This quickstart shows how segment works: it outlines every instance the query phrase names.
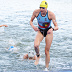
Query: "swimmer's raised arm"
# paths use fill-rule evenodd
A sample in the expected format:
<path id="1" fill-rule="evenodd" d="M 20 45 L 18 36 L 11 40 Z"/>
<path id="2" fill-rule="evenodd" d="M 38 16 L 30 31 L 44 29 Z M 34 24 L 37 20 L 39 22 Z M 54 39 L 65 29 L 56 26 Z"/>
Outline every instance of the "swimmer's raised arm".
<path id="1" fill-rule="evenodd" d="M 6 25 L 0 25 L 1 28 L 2 26 L 9 27 Z"/>

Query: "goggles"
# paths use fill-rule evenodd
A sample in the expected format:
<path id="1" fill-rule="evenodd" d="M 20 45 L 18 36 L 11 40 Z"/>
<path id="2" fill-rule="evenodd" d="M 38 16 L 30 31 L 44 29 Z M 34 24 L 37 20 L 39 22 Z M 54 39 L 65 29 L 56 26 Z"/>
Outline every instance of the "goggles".
<path id="1" fill-rule="evenodd" d="M 43 8 L 41 9 L 45 9 L 45 7 L 40 7 L 40 9 Z"/>

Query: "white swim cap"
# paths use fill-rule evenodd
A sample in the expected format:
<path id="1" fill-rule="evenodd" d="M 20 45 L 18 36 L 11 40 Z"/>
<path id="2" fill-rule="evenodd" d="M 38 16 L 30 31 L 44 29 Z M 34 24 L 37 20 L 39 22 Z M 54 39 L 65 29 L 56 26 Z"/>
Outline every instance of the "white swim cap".
<path id="1" fill-rule="evenodd" d="M 34 57 L 34 52 L 28 52 L 28 57 Z"/>

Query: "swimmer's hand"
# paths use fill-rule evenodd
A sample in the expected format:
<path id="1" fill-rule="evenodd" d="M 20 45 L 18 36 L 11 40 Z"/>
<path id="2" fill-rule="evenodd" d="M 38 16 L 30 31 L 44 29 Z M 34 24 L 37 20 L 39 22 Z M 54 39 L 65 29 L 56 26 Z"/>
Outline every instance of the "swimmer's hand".
<path id="1" fill-rule="evenodd" d="M 48 34 L 49 34 L 54 30 L 52 28 L 48 30 L 47 33 Z"/>
<path id="2" fill-rule="evenodd" d="M 3 25 L 3 26 L 8 27 L 7 25 Z"/>
<path id="3" fill-rule="evenodd" d="M 33 26 L 33 28 L 35 31 L 39 31 L 39 29 L 37 27 Z"/>

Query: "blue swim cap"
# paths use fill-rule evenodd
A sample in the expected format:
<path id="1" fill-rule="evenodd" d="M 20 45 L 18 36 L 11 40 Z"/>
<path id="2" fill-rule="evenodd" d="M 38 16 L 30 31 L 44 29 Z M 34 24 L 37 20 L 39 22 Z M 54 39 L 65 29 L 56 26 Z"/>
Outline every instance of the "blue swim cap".
<path id="1" fill-rule="evenodd" d="M 11 48 L 14 48 L 14 46 L 11 46 Z"/>
<path id="2" fill-rule="evenodd" d="M 14 48 L 14 46 L 9 46 L 11 47 L 7 50 L 13 49 L 11 48 Z"/>

